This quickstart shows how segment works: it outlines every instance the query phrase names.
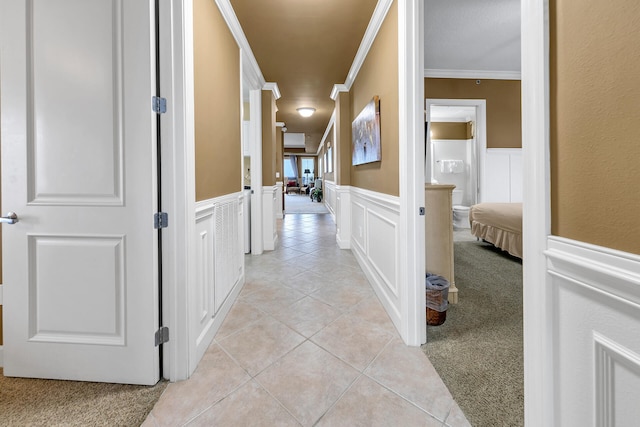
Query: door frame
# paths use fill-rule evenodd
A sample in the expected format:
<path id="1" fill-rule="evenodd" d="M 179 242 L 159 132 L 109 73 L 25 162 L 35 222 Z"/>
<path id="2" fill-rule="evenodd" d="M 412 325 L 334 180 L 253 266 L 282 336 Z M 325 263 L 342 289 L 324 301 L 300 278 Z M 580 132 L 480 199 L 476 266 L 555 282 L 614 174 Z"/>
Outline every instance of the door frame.
<path id="1" fill-rule="evenodd" d="M 167 112 L 162 119 L 163 151 L 162 179 L 164 183 L 162 191 L 164 210 L 170 213 L 169 224 L 163 235 L 163 317 L 170 330 L 170 339 L 164 346 L 164 375 L 171 381 L 185 380 L 192 374 L 198 363 L 190 347 L 189 312 L 189 292 L 196 278 L 195 199 L 195 142 L 194 113 L 193 0 L 169 0 L 160 2 L 160 42 L 161 93 L 167 100 Z M 262 91 L 265 81 L 246 39 L 238 30 L 240 26 L 228 0 L 215 0 L 240 49 L 242 75 L 247 80 L 250 92 L 250 129 L 252 168 L 251 173 L 253 190 L 251 208 L 252 254 L 262 253 L 262 138 L 261 113 Z"/>
<path id="2" fill-rule="evenodd" d="M 487 145 L 486 130 L 486 99 L 441 99 L 427 98 L 425 102 L 426 108 L 426 121 L 431 123 L 430 111 L 430 107 L 435 106 L 471 106 L 476 107 L 476 125 L 474 138 L 477 155 L 476 161 L 478 170 L 477 175 L 477 187 L 476 191 L 477 203 L 481 203 L 484 199 L 486 192 L 485 163 Z M 425 180 L 430 178 L 425 175 Z M 433 168 L 433 164 L 429 165 Z M 432 164 L 434 159 L 431 159 Z"/>
<path id="3" fill-rule="evenodd" d="M 412 346 L 418 346 L 426 342 L 425 299 L 424 285 L 425 275 L 425 217 L 420 214 L 420 208 L 425 206 L 424 87 L 424 2 L 420 0 L 398 0 L 398 8 L 399 124 L 399 171 L 400 228 L 399 259 L 400 306 L 401 323 L 400 332 L 406 344 Z"/>
<path id="4" fill-rule="evenodd" d="M 546 258 L 547 240 L 551 233 L 550 173 L 550 109 L 549 0 L 521 0 L 522 64 L 522 128 L 523 162 L 523 220 L 523 271 L 524 381 L 525 425 L 554 425 L 553 365 L 552 349 L 551 292 Z"/>

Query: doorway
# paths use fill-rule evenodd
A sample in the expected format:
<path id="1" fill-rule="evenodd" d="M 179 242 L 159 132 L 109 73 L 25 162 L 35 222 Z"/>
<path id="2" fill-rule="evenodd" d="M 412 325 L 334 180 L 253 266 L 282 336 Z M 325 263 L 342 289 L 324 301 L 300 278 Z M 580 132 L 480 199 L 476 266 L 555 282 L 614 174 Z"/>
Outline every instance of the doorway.
<path id="1" fill-rule="evenodd" d="M 425 179 L 426 183 L 455 184 L 457 192 L 453 195 L 460 200 L 454 200 L 453 205 L 470 206 L 483 201 L 483 197 L 486 192 L 485 187 L 486 121 L 486 99 L 426 99 L 426 120 Z"/>

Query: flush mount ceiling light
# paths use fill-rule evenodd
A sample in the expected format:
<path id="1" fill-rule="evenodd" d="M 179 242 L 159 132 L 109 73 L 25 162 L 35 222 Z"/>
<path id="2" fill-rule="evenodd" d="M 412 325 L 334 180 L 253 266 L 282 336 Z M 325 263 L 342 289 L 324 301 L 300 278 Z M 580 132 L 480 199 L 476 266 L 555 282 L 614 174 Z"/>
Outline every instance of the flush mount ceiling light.
<path id="1" fill-rule="evenodd" d="M 314 114 L 315 110 L 316 112 L 315 108 L 307 107 L 297 108 L 298 113 L 303 117 L 309 117 Z"/>

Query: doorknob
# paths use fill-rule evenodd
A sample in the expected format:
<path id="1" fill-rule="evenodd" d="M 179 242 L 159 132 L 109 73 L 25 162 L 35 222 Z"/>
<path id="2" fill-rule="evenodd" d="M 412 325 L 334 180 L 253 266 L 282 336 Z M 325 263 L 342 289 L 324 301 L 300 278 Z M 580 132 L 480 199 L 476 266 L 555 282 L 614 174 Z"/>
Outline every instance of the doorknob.
<path id="1" fill-rule="evenodd" d="M 13 212 L 8 212 L 6 216 L 2 217 L 0 217 L 0 223 L 14 224 L 18 222 L 19 222 L 19 220 L 17 214 Z"/>

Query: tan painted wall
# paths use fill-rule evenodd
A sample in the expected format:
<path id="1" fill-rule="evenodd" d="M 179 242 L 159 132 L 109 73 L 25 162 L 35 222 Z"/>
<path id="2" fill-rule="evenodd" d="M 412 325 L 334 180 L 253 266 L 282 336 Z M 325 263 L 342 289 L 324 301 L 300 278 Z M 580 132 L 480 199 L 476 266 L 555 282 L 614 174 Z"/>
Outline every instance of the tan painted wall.
<path id="1" fill-rule="evenodd" d="M 242 189 L 242 177 L 241 158 L 242 154 L 241 137 L 240 61 L 240 51 L 220 12 L 212 0 L 194 0 L 194 61 L 195 109 L 195 152 L 196 200 L 199 201 L 237 192 Z"/>
<path id="2" fill-rule="evenodd" d="M 470 139 L 468 132 L 468 124 L 463 122 L 435 122 L 431 123 L 430 130 L 432 134 L 432 139 L 437 140 L 463 140 Z"/>
<path id="3" fill-rule="evenodd" d="M 640 85 L 638 81 L 640 65 L 640 32 L 638 28 L 640 20 L 640 3 L 635 0 L 614 0 L 610 2 L 555 0 L 550 3 L 551 21 L 551 159 L 552 234 L 633 253 L 640 254 L 640 224 L 637 219 L 640 208 L 640 143 L 638 136 L 640 101 Z"/>
<path id="4" fill-rule="evenodd" d="M 399 140 L 398 55 L 398 23 L 397 2 L 393 2 L 388 14 L 360 71 L 350 91 L 351 121 L 355 118 L 369 101 L 377 94 L 380 98 L 381 136 L 381 161 L 357 166 L 351 166 L 351 174 L 350 178 L 352 186 L 395 196 L 399 196 Z"/>
<path id="5" fill-rule="evenodd" d="M 455 79 L 425 78 L 425 98 L 444 99 L 486 99 L 487 113 L 487 148 L 518 148 L 522 147 L 521 108 L 521 82 L 514 80 L 496 80 L 482 79 L 478 85 L 474 79 Z"/>
<path id="6" fill-rule="evenodd" d="M 337 150 L 336 183 L 339 185 L 350 185 L 351 179 L 351 164 L 352 146 L 351 137 L 352 139 L 351 123 L 350 96 L 348 92 L 340 92 L 336 100 L 336 116 L 335 129 L 336 131 L 335 138 Z"/>
<path id="7" fill-rule="evenodd" d="M 276 166 L 276 107 L 275 98 L 271 90 L 262 90 L 262 164 L 263 186 L 270 186 L 275 185 L 276 180 L 275 176 Z"/>

